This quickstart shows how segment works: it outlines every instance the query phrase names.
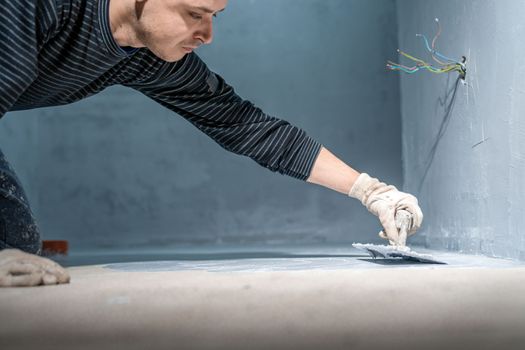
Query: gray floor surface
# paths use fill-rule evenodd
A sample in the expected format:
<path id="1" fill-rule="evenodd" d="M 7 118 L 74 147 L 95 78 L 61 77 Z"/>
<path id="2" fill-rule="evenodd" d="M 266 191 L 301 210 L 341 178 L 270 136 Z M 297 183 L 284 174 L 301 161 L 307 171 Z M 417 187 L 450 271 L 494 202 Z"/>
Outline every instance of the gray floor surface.
<path id="1" fill-rule="evenodd" d="M 96 265 L 104 264 L 106 268 L 133 271 L 166 271 L 195 270 L 218 271 L 277 271 L 322 269 L 327 270 L 357 268 L 361 269 L 390 268 L 433 268 L 484 267 L 496 268 L 525 267 L 525 262 L 475 255 L 470 255 L 445 251 L 437 251 L 426 249 L 422 247 L 413 247 L 413 250 L 423 254 L 430 254 L 438 260 L 446 262 L 446 265 L 430 264 L 425 264 L 399 259 L 375 259 L 363 251 L 354 248 L 349 245 L 337 246 L 228 246 L 224 245 L 208 247 L 178 247 L 148 250 L 139 250 L 127 249 L 106 251 L 102 250 L 73 252 L 67 256 L 56 256 L 52 258 L 65 266 L 73 266 Z"/>
<path id="2" fill-rule="evenodd" d="M 69 285 L 29 288 L 0 289 L 0 349 L 7 349 L 258 349 L 376 349 L 384 347 L 410 349 L 522 349 L 525 342 L 525 264 L 514 261 L 413 248 L 422 253 L 431 254 L 448 265 L 425 264 L 389 259 L 374 259 L 350 247 L 222 247 L 208 249 L 184 247 L 151 251 L 89 252 L 73 252 L 70 256 L 57 259 L 69 269 L 72 279 Z"/>

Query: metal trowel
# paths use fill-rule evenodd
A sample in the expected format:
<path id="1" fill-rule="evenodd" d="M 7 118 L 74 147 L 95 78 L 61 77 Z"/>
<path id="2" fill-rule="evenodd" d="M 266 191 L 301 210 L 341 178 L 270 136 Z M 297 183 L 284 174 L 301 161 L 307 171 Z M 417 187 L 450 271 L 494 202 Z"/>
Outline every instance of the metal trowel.
<path id="1" fill-rule="evenodd" d="M 412 216 L 407 210 L 397 210 L 395 218 L 396 226 L 399 230 L 399 245 L 394 245 L 392 241 L 390 241 L 391 245 L 380 245 L 353 243 L 353 247 L 367 252 L 375 259 L 376 257 L 402 259 L 411 261 L 424 263 L 445 264 L 447 263 L 434 259 L 433 255 L 417 253 L 406 246 L 407 232 L 412 224 Z"/>

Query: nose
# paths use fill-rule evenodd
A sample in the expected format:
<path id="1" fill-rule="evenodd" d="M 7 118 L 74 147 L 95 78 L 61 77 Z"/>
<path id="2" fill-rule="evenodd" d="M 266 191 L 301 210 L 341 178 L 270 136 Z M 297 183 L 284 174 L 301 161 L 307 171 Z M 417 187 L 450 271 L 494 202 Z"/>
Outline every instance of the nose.
<path id="1" fill-rule="evenodd" d="M 213 24 L 211 20 L 207 21 L 203 21 L 202 25 L 195 34 L 195 39 L 201 40 L 200 41 L 204 44 L 210 44 L 213 40 Z"/>

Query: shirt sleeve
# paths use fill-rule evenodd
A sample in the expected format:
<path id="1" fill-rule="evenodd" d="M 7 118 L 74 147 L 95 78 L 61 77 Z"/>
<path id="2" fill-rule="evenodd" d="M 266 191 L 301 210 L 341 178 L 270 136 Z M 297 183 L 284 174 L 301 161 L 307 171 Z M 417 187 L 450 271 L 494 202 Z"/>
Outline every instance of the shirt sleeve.
<path id="1" fill-rule="evenodd" d="M 53 0 L 19 0 L 17 1 L 1 1 L 0 6 L 0 118 L 12 107 L 27 88 L 36 78 L 38 74 L 37 60 L 39 47 L 45 39 L 44 37 L 49 30 L 53 21 Z"/>
<path id="2" fill-rule="evenodd" d="M 228 151 L 249 157 L 267 169 L 305 181 L 309 176 L 314 163 L 321 148 L 320 144 L 307 135 L 306 132 L 288 122 L 268 115 L 248 101 L 240 98 L 228 84 L 218 75 L 210 71 L 196 54 L 190 54 L 177 63 L 166 64 L 155 77 L 146 82 L 130 84 L 123 84 L 138 90 L 159 103 L 182 116 Z"/>

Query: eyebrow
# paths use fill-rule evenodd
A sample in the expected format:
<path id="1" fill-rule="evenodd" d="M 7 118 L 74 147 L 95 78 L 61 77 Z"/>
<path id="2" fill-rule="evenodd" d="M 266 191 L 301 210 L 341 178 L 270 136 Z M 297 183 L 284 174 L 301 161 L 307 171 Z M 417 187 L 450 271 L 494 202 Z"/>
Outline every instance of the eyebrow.
<path id="1" fill-rule="evenodd" d="M 213 10 L 206 7 L 194 7 L 194 8 L 210 14 L 215 13 L 215 11 L 213 11 Z M 223 12 L 226 9 L 224 8 L 216 12 L 217 13 Z"/>

